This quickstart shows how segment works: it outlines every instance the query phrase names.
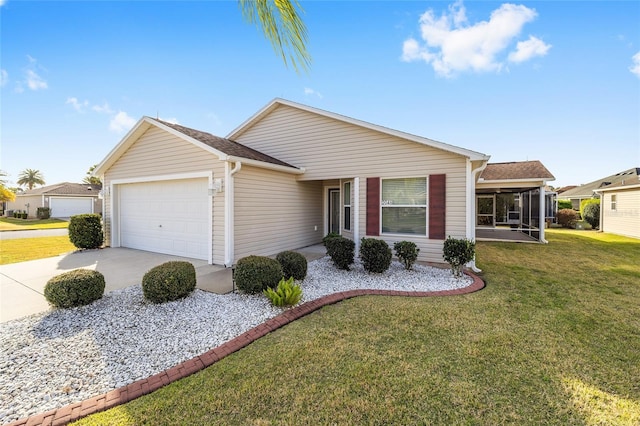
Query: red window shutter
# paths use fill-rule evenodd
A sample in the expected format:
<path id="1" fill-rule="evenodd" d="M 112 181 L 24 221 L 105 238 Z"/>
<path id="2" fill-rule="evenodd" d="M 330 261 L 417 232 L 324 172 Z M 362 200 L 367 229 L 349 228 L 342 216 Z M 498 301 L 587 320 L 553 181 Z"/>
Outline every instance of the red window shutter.
<path id="1" fill-rule="evenodd" d="M 445 239 L 446 217 L 446 174 L 429 175 L 429 239 Z"/>
<path id="2" fill-rule="evenodd" d="M 380 178 L 367 178 L 367 190 L 366 221 L 366 235 L 371 236 L 379 236 L 380 228 L 379 222 L 380 214 Z"/>

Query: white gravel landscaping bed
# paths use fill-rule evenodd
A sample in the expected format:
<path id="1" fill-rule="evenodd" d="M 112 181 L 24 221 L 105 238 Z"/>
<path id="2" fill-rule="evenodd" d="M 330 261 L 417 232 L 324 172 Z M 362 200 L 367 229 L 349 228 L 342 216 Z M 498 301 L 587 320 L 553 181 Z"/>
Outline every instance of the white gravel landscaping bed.
<path id="1" fill-rule="evenodd" d="M 265 296 L 236 294 L 218 295 L 197 290 L 185 299 L 163 304 L 153 304 L 144 300 L 140 284 L 105 294 L 103 298 L 87 306 L 65 310 L 55 310 L 0 324 L 1 347 L 0 358 L 0 423 L 6 423 L 90 398 L 158 373 L 212 349 L 277 315 L 282 311 L 271 306 Z M 436 291 L 466 287 L 473 282 L 469 276 L 455 280 L 449 270 L 416 265 L 412 271 L 407 271 L 395 260 L 388 271 L 382 274 L 367 274 L 357 260 L 349 272 L 336 269 L 328 256 L 309 263 L 307 277 L 301 285 L 303 292 L 302 303 L 336 292 L 355 289 L 380 289 L 410 291 Z"/>

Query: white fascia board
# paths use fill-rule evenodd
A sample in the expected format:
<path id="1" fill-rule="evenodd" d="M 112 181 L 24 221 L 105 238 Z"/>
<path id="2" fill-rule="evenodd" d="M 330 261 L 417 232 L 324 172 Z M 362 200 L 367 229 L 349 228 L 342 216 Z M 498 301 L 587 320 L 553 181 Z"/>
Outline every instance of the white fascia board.
<path id="1" fill-rule="evenodd" d="M 209 146 L 176 130 L 161 123 L 147 116 L 143 116 L 124 137 L 107 155 L 92 172 L 92 176 L 103 176 L 106 170 L 110 168 L 124 152 L 144 134 L 151 126 L 155 126 L 173 135 L 198 147 L 215 155 L 222 161 L 226 160 L 228 156 L 224 153 Z"/>
<path id="2" fill-rule="evenodd" d="M 517 183 L 529 183 L 534 184 L 540 186 L 539 183 L 546 184 L 546 182 L 555 180 L 555 178 L 551 179 L 534 178 L 516 179 L 491 180 L 485 180 L 479 177 L 477 183 L 482 185 L 497 186 L 506 184 Z"/>
<path id="3" fill-rule="evenodd" d="M 227 138 L 232 140 L 240 135 L 275 108 L 279 105 L 284 105 L 354 125 L 411 141 L 424 145 L 450 152 L 469 158 L 471 160 L 481 160 L 488 161 L 491 156 L 474 151 L 437 141 L 370 123 L 364 121 L 297 103 L 283 99 L 276 98 L 267 105 L 231 132 Z"/>
<path id="4" fill-rule="evenodd" d="M 603 192 L 620 191 L 630 189 L 636 189 L 640 188 L 640 183 L 636 184 L 630 185 L 621 185 L 609 188 L 602 188 L 596 189 L 592 192 L 594 192 L 598 193 Z"/>
<path id="5" fill-rule="evenodd" d="M 305 173 L 306 169 L 304 168 L 297 168 L 279 165 L 275 164 L 246 158 L 242 157 L 232 156 L 227 156 L 226 161 L 235 162 L 240 162 L 245 165 L 248 165 L 271 170 L 300 175 Z"/>

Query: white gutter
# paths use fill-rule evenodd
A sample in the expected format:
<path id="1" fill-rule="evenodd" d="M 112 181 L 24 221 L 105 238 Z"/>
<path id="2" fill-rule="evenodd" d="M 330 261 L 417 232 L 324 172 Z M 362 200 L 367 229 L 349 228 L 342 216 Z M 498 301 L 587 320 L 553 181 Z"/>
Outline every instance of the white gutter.
<path id="1" fill-rule="evenodd" d="M 243 157 L 231 156 L 227 156 L 226 161 L 245 164 L 271 170 L 289 173 L 294 174 L 305 174 L 305 168 L 298 168 L 274 164 L 262 161 L 255 160 L 249 159 Z"/>
<path id="2" fill-rule="evenodd" d="M 467 213 L 467 238 L 475 242 L 475 234 L 476 230 L 475 223 L 476 210 L 475 195 L 475 184 L 479 175 L 487 166 L 488 162 L 483 162 L 477 169 L 472 169 L 472 163 L 469 159 L 467 163 Z M 475 264 L 475 256 L 466 266 L 475 272 L 482 272 Z"/>
<path id="3" fill-rule="evenodd" d="M 233 265 L 234 257 L 234 175 L 241 170 L 242 164 L 239 160 L 235 162 L 233 169 L 231 169 L 230 163 L 228 160 L 225 164 L 225 220 L 224 218 L 225 226 L 225 254 L 224 263 L 225 267 L 230 267 Z"/>

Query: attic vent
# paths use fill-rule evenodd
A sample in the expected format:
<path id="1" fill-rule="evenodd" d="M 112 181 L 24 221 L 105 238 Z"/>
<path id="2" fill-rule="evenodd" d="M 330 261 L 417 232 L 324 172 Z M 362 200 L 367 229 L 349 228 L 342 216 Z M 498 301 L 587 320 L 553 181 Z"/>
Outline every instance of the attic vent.
<path id="1" fill-rule="evenodd" d="M 601 182 L 600 186 L 599 187 L 601 188 L 605 186 L 607 186 L 611 184 L 611 182 Z"/>
<path id="2" fill-rule="evenodd" d="M 87 190 L 91 191 L 92 189 L 92 187 L 87 187 Z"/>

